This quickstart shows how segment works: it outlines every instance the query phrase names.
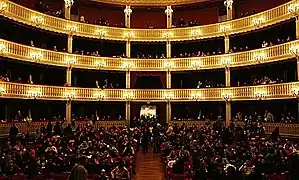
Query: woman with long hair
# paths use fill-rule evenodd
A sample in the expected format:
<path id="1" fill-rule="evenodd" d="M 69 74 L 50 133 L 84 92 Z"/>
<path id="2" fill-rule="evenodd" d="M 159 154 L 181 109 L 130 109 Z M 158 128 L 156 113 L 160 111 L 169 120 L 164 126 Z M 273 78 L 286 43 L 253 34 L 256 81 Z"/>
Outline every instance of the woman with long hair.
<path id="1" fill-rule="evenodd" d="M 68 178 L 68 180 L 87 180 L 87 170 L 81 165 L 76 164 L 72 169 L 70 174 Z"/>

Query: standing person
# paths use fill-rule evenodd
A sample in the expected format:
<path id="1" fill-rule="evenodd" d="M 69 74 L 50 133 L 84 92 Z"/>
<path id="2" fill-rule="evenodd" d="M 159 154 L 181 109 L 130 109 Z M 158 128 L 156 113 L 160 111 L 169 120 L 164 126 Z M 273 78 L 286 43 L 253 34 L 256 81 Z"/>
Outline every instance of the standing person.
<path id="1" fill-rule="evenodd" d="M 149 130 L 146 126 L 143 131 L 142 138 L 142 143 L 143 153 L 147 153 L 148 151 L 148 146 L 149 134 Z"/>
<path id="2" fill-rule="evenodd" d="M 153 152 L 155 153 L 159 153 L 160 149 L 160 133 L 159 124 L 156 125 L 158 126 L 154 126 L 153 129 Z"/>
<path id="3" fill-rule="evenodd" d="M 16 143 L 16 138 L 19 132 L 19 131 L 15 124 L 12 124 L 12 125 L 10 129 L 10 133 L 9 133 L 12 144 L 15 145 Z"/>

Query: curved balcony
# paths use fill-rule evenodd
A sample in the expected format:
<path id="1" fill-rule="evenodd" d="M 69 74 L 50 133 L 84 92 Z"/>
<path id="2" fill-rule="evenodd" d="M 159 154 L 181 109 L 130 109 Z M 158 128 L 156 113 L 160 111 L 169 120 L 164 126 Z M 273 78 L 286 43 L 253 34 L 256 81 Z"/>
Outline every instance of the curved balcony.
<path id="1" fill-rule="evenodd" d="M 164 6 L 173 5 L 171 6 L 179 5 L 183 5 L 196 3 L 208 1 L 209 0 L 162 0 L 164 1 L 158 0 L 121 0 L 91 0 L 93 1 L 101 3 L 111 4 L 118 5 L 126 5 L 130 4 L 132 6 L 148 6 L 152 7 L 159 6 Z"/>
<path id="2" fill-rule="evenodd" d="M 256 14 L 251 16 L 226 22 L 209 25 L 186 28 L 162 29 L 137 29 L 119 28 L 100 26 L 76 22 L 50 16 L 26 8 L 6 0 L 1 0 L 0 15 L 4 16 L 15 21 L 43 29 L 60 33 L 92 38 L 103 39 L 127 41 L 146 41 L 150 42 L 161 41 L 177 41 L 201 39 L 223 36 L 251 31 L 275 24 L 292 18 L 296 16 L 298 12 L 290 12 L 289 7 L 295 4 L 297 5 L 296 0 L 293 0 L 285 4 L 261 13 Z"/>
<path id="3" fill-rule="evenodd" d="M 33 85 L 14 83 L 0 82 L 0 93 L 2 98 L 36 99 L 51 100 L 62 100 L 69 101 L 67 100 L 82 101 L 113 101 L 156 102 L 170 101 L 172 102 L 205 101 L 228 101 L 251 100 L 263 100 L 282 99 L 295 98 L 299 97 L 299 82 L 288 83 L 268 85 L 227 88 L 216 88 L 194 89 L 162 89 L 158 90 L 142 89 L 107 89 L 103 90 L 94 88 L 83 88 L 63 87 L 49 86 Z"/>
<path id="4" fill-rule="evenodd" d="M 299 40 L 294 41 L 266 48 L 255 50 L 237 53 L 204 57 L 186 58 L 158 59 L 143 59 L 121 58 L 98 57 L 90 56 L 85 56 L 59 52 L 46 50 L 22 45 L 8 41 L 2 40 L 0 38 L 0 56 L 6 57 L 23 61 L 32 62 L 49 65 L 67 67 L 71 66 L 74 68 L 91 69 L 127 71 L 125 70 L 136 71 L 181 71 L 205 69 L 212 69 L 228 67 L 232 67 L 245 66 L 278 61 L 286 60 L 297 56 L 299 52 Z M 171 67 L 166 65 L 171 63 Z"/>

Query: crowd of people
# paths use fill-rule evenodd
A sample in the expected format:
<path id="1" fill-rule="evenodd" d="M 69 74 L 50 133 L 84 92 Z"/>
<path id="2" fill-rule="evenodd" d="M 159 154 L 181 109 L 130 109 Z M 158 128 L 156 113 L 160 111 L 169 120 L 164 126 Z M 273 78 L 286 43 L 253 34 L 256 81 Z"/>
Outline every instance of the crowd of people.
<path id="1" fill-rule="evenodd" d="M 133 120 L 131 128 L 123 127 L 105 127 L 95 128 L 92 122 L 84 126 L 68 125 L 63 127 L 59 122 L 51 123 L 32 134 L 19 132 L 17 127 L 13 125 L 10 130 L 10 136 L 2 142 L 0 153 L 2 157 L 0 161 L 0 175 L 7 176 L 26 175 L 29 179 L 37 176 L 50 177 L 67 177 L 72 178 L 75 168 L 81 168 L 83 175 L 92 179 L 106 180 L 111 179 L 130 179 L 135 175 L 136 155 L 140 149 L 145 154 L 149 153 L 149 148 L 153 148 L 153 153 L 161 153 L 161 160 L 165 167 L 165 175 L 170 179 L 181 176 L 185 180 L 197 179 L 210 180 L 224 179 L 233 180 L 245 179 L 252 180 L 267 180 L 274 176 L 286 179 L 296 180 L 299 176 L 296 168 L 299 164 L 299 155 L 297 138 L 287 139 L 280 136 L 278 127 L 274 130 L 271 136 L 266 135 L 264 127 L 258 120 L 249 119 L 244 122 L 244 127 L 233 121 L 228 127 L 221 118 L 215 121 L 206 121 L 204 126 L 197 126 L 187 127 L 184 123 L 181 127 L 175 124 L 164 127 L 156 117 L 140 117 Z"/>
<path id="2" fill-rule="evenodd" d="M 134 173 L 136 143 L 132 137 L 139 133 L 138 129 L 131 129 L 119 127 L 107 127 L 95 128 L 91 125 L 73 127 L 69 125 L 64 128 L 57 122 L 54 126 L 50 121 L 47 126 L 43 127 L 34 134 L 23 133 L 19 136 L 18 128 L 12 125 L 10 132 L 10 137 L 5 141 L 1 147 L 0 174 L 5 176 L 20 175 L 26 175 L 29 179 L 38 176 L 42 176 L 46 179 L 52 176 L 65 175 L 72 170 L 72 167 L 76 164 L 83 166 L 87 171 L 89 175 L 92 179 L 99 179 L 103 180 L 114 179 L 129 179 Z"/>

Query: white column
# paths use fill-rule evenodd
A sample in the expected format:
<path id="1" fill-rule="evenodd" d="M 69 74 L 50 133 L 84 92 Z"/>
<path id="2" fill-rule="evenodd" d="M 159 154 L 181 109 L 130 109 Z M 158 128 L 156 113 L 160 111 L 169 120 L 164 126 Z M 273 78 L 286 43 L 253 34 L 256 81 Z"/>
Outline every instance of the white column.
<path id="1" fill-rule="evenodd" d="M 171 58 L 171 42 L 168 40 L 167 39 L 166 46 L 166 58 Z"/>
<path id="2" fill-rule="evenodd" d="M 66 122 L 67 124 L 71 124 L 71 117 L 72 119 L 71 114 L 72 114 L 71 111 L 71 102 L 69 99 L 66 103 Z"/>
<path id="3" fill-rule="evenodd" d="M 225 123 L 227 127 L 230 123 L 231 119 L 231 102 L 230 101 L 226 101 L 226 116 L 225 121 L 227 123 Z"/>
<path id="4" fill-rule="evenodd" d="M 167 23 L 167 28 L 171 28 L 172 26 L 172 17 L 173 11 L 171 7 L 172 6 L 167 6 L 167 7 L 165 11 Z"/>
<path id="5" fill-rule="evenodd" d="M 229 53 L 230 47 L 230 40 L 229 36 L 226 35 L 224 38 L 225 48 L 225 53 Z"/>
<path id="6" fill-rule="evenodd" d="M 127 40 L 126 43 L 126 55 L 129 59 L 131 56 L 131 44 L 130 40 Z"/>
<path id="7" fill-rule="evenodd" d="M 297 15 L 296 18 L 296 39 L 299 39 L 299 18 Z"/>
<path id="8" fill-rule="evenodd" d="M 128 89 L 132 88 L 130 86 L 130 72 L 128 69 L 126 72 L 126 88 Z"/>
<path id="9" fill-rule="evenodd" d="M 126 7 L 124 11 L 125 17 L 125 26 L 128 28 L 132 27 L 131 26 L 130 27 L 131 19 L 132 10 L 129 5 L 126 5 Z"/>
<path id="10" fill-rule="evenodd" d="M 74 0 L 64 0 L 65 4 L 65 18 L 69 20 L 71 19 L 71 8 L 74 2 Z"/>
<path id="11" fill-rule="evenodd" d="M 166 76 L 166 88 L 169 89 L 171 88 L 171 72 L 169 70 L 165 73 L 167 73 Z"/>
<path id="12" fill-rule="evenodd" d="M 130 113 L 130 103 L 128 100 L 126 103 L 126 119 L 127 123 L 126 123 L 129 127 L 130 125 L 130 118 L 131 120 Z"/>
<path id="13" fill-rule="evenodd" d="M 231 68 L 227 67 L 225 69 L 225 83 L 226 87 L 230 87 L 230 69 Z"/>
<path id="14" fill-rule="evenodd" d="M 234 4 L 233 0 L 225 0 L 224 3 L 225 7 L 226 5 L 227 15 L 227 20 L 232 20 L 233 18 L 233 11 L 234 7 L 233 4 Z"/>
<path id="15" fill-rule="evenodd" d="M 166 121 L 169 126 L 171 123 L 171 102 L 169 101 L 167 101 L 166 106 Z"/>

